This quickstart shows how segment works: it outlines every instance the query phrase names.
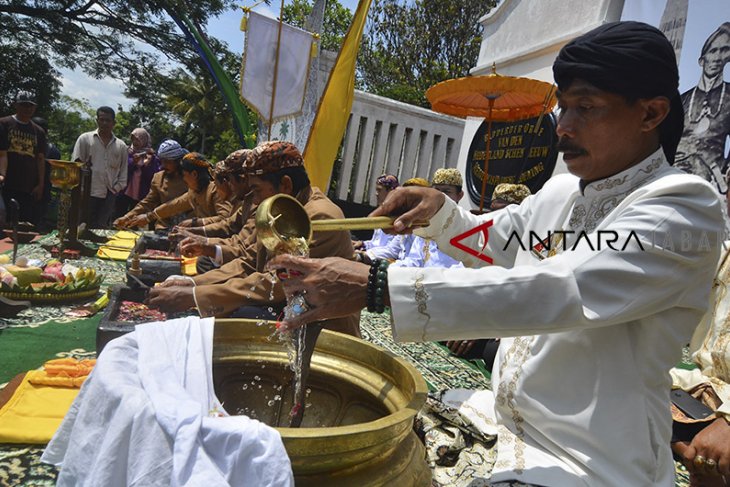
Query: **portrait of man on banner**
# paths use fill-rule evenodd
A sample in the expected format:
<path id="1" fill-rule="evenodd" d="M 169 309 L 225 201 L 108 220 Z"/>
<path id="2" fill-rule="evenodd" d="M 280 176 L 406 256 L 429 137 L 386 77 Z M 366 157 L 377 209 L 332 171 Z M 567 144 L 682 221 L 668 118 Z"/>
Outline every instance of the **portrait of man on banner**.
<path id="1" fill-rule="evenodd" d="M 730 134 L 730 105 L 728 84 L 723 75 L 725 67 L 730 61 L 730 22 L 724 22 L 708 36 L 702 47 L 698 61 L 702 70 L 698 84 L 682 94 L 682 101 L 685 113 L 684 132 L 677 151 L 676 165 L 686 171 L 698 175 L 715 184 L 723 194 L 727 191 L 726 176 L 729 160 L 727 153 L 727 147 Z"/>
<path id="2" fill-rule="evenodd" d="M 730 165 L 730 96 L 728 83 L 730 79 L 730 4 L 725 0 L 705 0 L 701 2 L 691 2 L 687 0 L 625 0 L 622 19 L 644 21 L 659 28 L 670 40 L 675 49 L 680 75 L 680 93 L 685 114 L 683 134 L 676 152 L 675 165 L 687 172 L 701 176 L 714 185 L 722 195 L 728 192 L 728 169 Z M 730 220 L 726 224 L 730 231 Z"/>

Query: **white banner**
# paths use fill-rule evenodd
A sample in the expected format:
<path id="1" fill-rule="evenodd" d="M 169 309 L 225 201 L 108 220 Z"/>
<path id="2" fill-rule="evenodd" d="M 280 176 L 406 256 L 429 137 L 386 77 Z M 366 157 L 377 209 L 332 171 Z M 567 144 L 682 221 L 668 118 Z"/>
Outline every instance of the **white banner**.
<path id="1" fill-rule="evenodd" d="M 251 11 L 247 22 L 245 48 L 241 73 L 241 97 L 263 120 L 268 121 L 299 114 L 302 108 L 311 59 L 312 45 L 314 39 L 313 34 L 283 23 L 280 42 L 275 95 L 274 89 L 277 43 L 279 24 L 276 20 Z M 271 110 L 272 95 L 274 98 L 273 114 Z"/>

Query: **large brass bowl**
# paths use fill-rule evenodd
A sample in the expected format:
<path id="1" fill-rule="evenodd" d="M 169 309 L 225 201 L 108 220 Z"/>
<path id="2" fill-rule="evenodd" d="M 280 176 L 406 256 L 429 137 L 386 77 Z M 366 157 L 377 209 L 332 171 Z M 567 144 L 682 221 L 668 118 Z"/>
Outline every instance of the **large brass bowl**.
<path id="1" fill-rule="evenodd" d="M 424 403 L 427 391 L 426 383 L 416 369 L 404 360 L 366 341 L 326 330 L 321 333 L 312 359 L 305 413 L 301 428 L 280 427 L 288 422 L 292 394 L 291 385 L 292 373 L 288 370 L 286 350 L 280 342 L 270 338 L 274 331 L 273 327 L 232 320 L 216 320 L 213 359 L 213 375 L 217 395 L 230 414 L 246 414 L 278 428 L 290 458 L 298 486 L 358 486 L 395 485 L 399 487 L 430 485 L 431 475 L 426 463 L 424 449 L 412 429 L 413 419 Z"/>

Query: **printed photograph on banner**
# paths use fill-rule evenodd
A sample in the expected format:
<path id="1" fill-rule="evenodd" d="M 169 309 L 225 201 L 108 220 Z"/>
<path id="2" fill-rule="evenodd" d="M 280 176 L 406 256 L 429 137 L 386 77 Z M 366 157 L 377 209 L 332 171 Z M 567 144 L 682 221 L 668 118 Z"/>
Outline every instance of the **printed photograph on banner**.
<path id="1" fill-rule="evenodd" d="M 686 0 L 626 0 L 621 20 L 636 20 L 646 22 L 660 28 L 671 41 L 677 54 L 680 77 L 680 91 L 685 114 L 684 132 L 677 151 L 675 165 L 690 173 L 698 175 L 715 185 L 721 194 L 726 194 L 728 189 L 727 179 L 730 160 L 730 61 L 730 2 L 723 0 L 690 1 Z"/>

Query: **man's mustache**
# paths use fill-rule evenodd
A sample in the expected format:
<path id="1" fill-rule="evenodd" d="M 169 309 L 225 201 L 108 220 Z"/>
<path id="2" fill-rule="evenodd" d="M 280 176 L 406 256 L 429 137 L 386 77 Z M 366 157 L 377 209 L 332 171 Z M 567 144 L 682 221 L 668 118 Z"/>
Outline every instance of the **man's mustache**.
<path id="1" fill-rule="evenodd" d="M 581 154 L 587 154 L 587 151 L 581 147 L 572 143 L 565 139 L 560 139 L 558 142 L 556 147 L 559 152 L 563 152 Z"/>

